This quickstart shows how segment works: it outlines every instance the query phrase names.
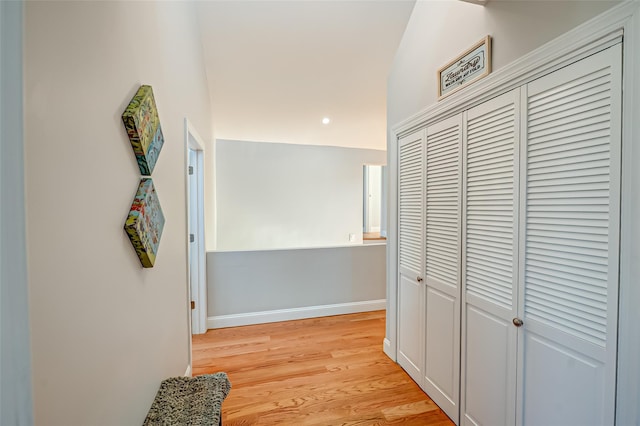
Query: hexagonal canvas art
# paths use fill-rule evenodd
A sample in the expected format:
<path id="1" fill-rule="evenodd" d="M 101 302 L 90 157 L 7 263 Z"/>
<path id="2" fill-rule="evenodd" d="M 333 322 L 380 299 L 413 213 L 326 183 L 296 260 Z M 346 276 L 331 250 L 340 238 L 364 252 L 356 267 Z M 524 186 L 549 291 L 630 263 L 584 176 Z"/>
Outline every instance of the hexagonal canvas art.
<path id="1" fill-rule="evenodd" d="M 138 256 L 143 267 L 148 268 L 153 267 L 155 262 L 158 249 L 164 225 L 165 219 L 151 178 L 142 178 L 140 183 L 125 224 L 124 228 Z"/>
<path id="2" fill-rule="evenodd" d="M 146 85 L 142 85 L 132 99 L 122 116 L 122 119 L 135 155 L 140 171 L 142 175 L 150 176 L 154 168 L 164 142 L 163 134 L 161 128 L 158 114 L 153 93 L 151 86 Z"/>

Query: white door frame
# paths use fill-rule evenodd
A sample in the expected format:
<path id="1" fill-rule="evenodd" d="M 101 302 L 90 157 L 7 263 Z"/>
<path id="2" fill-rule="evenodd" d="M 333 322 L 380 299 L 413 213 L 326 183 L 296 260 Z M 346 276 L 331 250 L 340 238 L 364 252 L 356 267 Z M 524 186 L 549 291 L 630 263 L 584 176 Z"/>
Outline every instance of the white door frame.
<path id="1" fill-rule="evenodd" d="M 187 272 L 189 316 L 190 329 L 192 334 L 201 334 L 207 332 L 207 296 L 206 273 L 206 254 L 204 220 L 204 142 L 187 118 L 185 118 L 185 165 L 186 187 L 186 216 Z M 190 243 L 190 233 L 192 228 L 191 209 L 192 196 L 191 179 L 189 173 L 189 166 L 194 166 L 195 187 L 193 190 L 197 199 L 197 210 L 194 216 L 196 221 L 195 226 L 194 241 Z M 196 164 L 189 164 L 189 149 L 195 152 Z M 196 275 L 191 276 L 191 262 L 195 262 Z M 196 304 L 192 313 L 191 300 Z M 195 291 L 190 290 L 192 281 Z"/>

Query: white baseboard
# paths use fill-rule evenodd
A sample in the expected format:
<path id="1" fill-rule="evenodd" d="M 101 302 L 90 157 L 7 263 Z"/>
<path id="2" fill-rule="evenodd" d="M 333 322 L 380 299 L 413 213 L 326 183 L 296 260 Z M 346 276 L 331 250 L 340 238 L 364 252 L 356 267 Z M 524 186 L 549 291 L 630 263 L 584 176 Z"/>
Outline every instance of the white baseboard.
<path id="1" fill-rule="evenodd" d="M 184 375 L 186 377 L 191 377 L 192 375 L 192 369 L 191 365 L 188 365 Z"/>
<path id="2" fill-rule="evenodd" d="M 396 360 L 396 356 L 395 352 L 392 351 L 391 344 L 388 338 L 385 338 L 383 342 L 383 351 L 389 358 L 395 362 Z"/>
<path id="3" fill-rule="evenodd" d="M 386 299 L 375 300 L 327 305 L 315 306 L 267 311 L 228 315 L 214 316 L 207 319 L 207 329 L 211 329 L 258 324 L 301 319 L 355 313 L 386 309 Z"/>

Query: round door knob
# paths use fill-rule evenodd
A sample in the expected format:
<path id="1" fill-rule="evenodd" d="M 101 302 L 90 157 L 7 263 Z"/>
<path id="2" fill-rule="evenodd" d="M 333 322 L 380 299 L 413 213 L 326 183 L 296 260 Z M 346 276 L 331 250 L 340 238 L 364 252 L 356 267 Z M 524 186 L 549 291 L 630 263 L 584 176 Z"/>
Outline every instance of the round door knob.
<path id="1" fill-rule="evenodd" d="M 423 280 L 424 279 L 420 276 L 417 276 L 416 280 L 419 282 L 422 282 Z"/>
<path id="2" fill-rule="evenodd" d="M 521 327 L 523 324 L 523 323 L 522 319 L 518 318 L 514 318 L 513 320 L 513 324 L 517 327 Z"/>

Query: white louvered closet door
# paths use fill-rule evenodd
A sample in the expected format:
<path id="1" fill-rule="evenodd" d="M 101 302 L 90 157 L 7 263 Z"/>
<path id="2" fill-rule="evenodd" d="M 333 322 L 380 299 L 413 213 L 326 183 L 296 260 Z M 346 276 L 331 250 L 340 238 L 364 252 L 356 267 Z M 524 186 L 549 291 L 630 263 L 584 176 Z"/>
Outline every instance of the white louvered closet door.
<path id="1" fill-rule="evenodd" d="M 526 98 L 527 144 L 523 159 L 521 223 L 521 280 L 524 286 L 520 302 L 524 323 L 521 336 L 522 354 L 519 361 L 519 374 L 523 385 L 519 396 L 522 400 L 518 416 L 525 425 L 597 425 L 614 424 L 617 328 L 620 194 L 621 46 L 617 45 L 530 83 L 522 90 Z"/>
<path id="2" fill-rule="evenodd" d="M 460 264 L 462 161 L 461 153 L 462 145 L 462 113 L 427 128 L 425 160 L 426 185 L 425 190 L 425 222 L 426 238 L 425 288 L 426 294 L 425 365 L 424 388 L 429 395 L 454 422 L 458 422 L 459 399 L 460 325 Z"/>
<path id="3" fill-rule="evenodd" d="M 422 276 L 424 269 L 424 184 L 424 129 L 399 139 L 399 159 L 398 216 L 399 220 L 398 239 L 399 248 L 398 313 L 398 338 L 397 361 L 418 384 L 422 383 L 424 359 L 424 288 Z"/>
<path id="4" fill-rule="evenodd" d="M 518 189 L 520 113 L 520 95 L 517 89 L 469 110 L 466 114 L 464 161 L 463 269 L 462 318 L 461 409 L 461 425 L 512 425 L 516 418 L 516 366 L 517 328 L 511 323 L 517 312 Z"/>

